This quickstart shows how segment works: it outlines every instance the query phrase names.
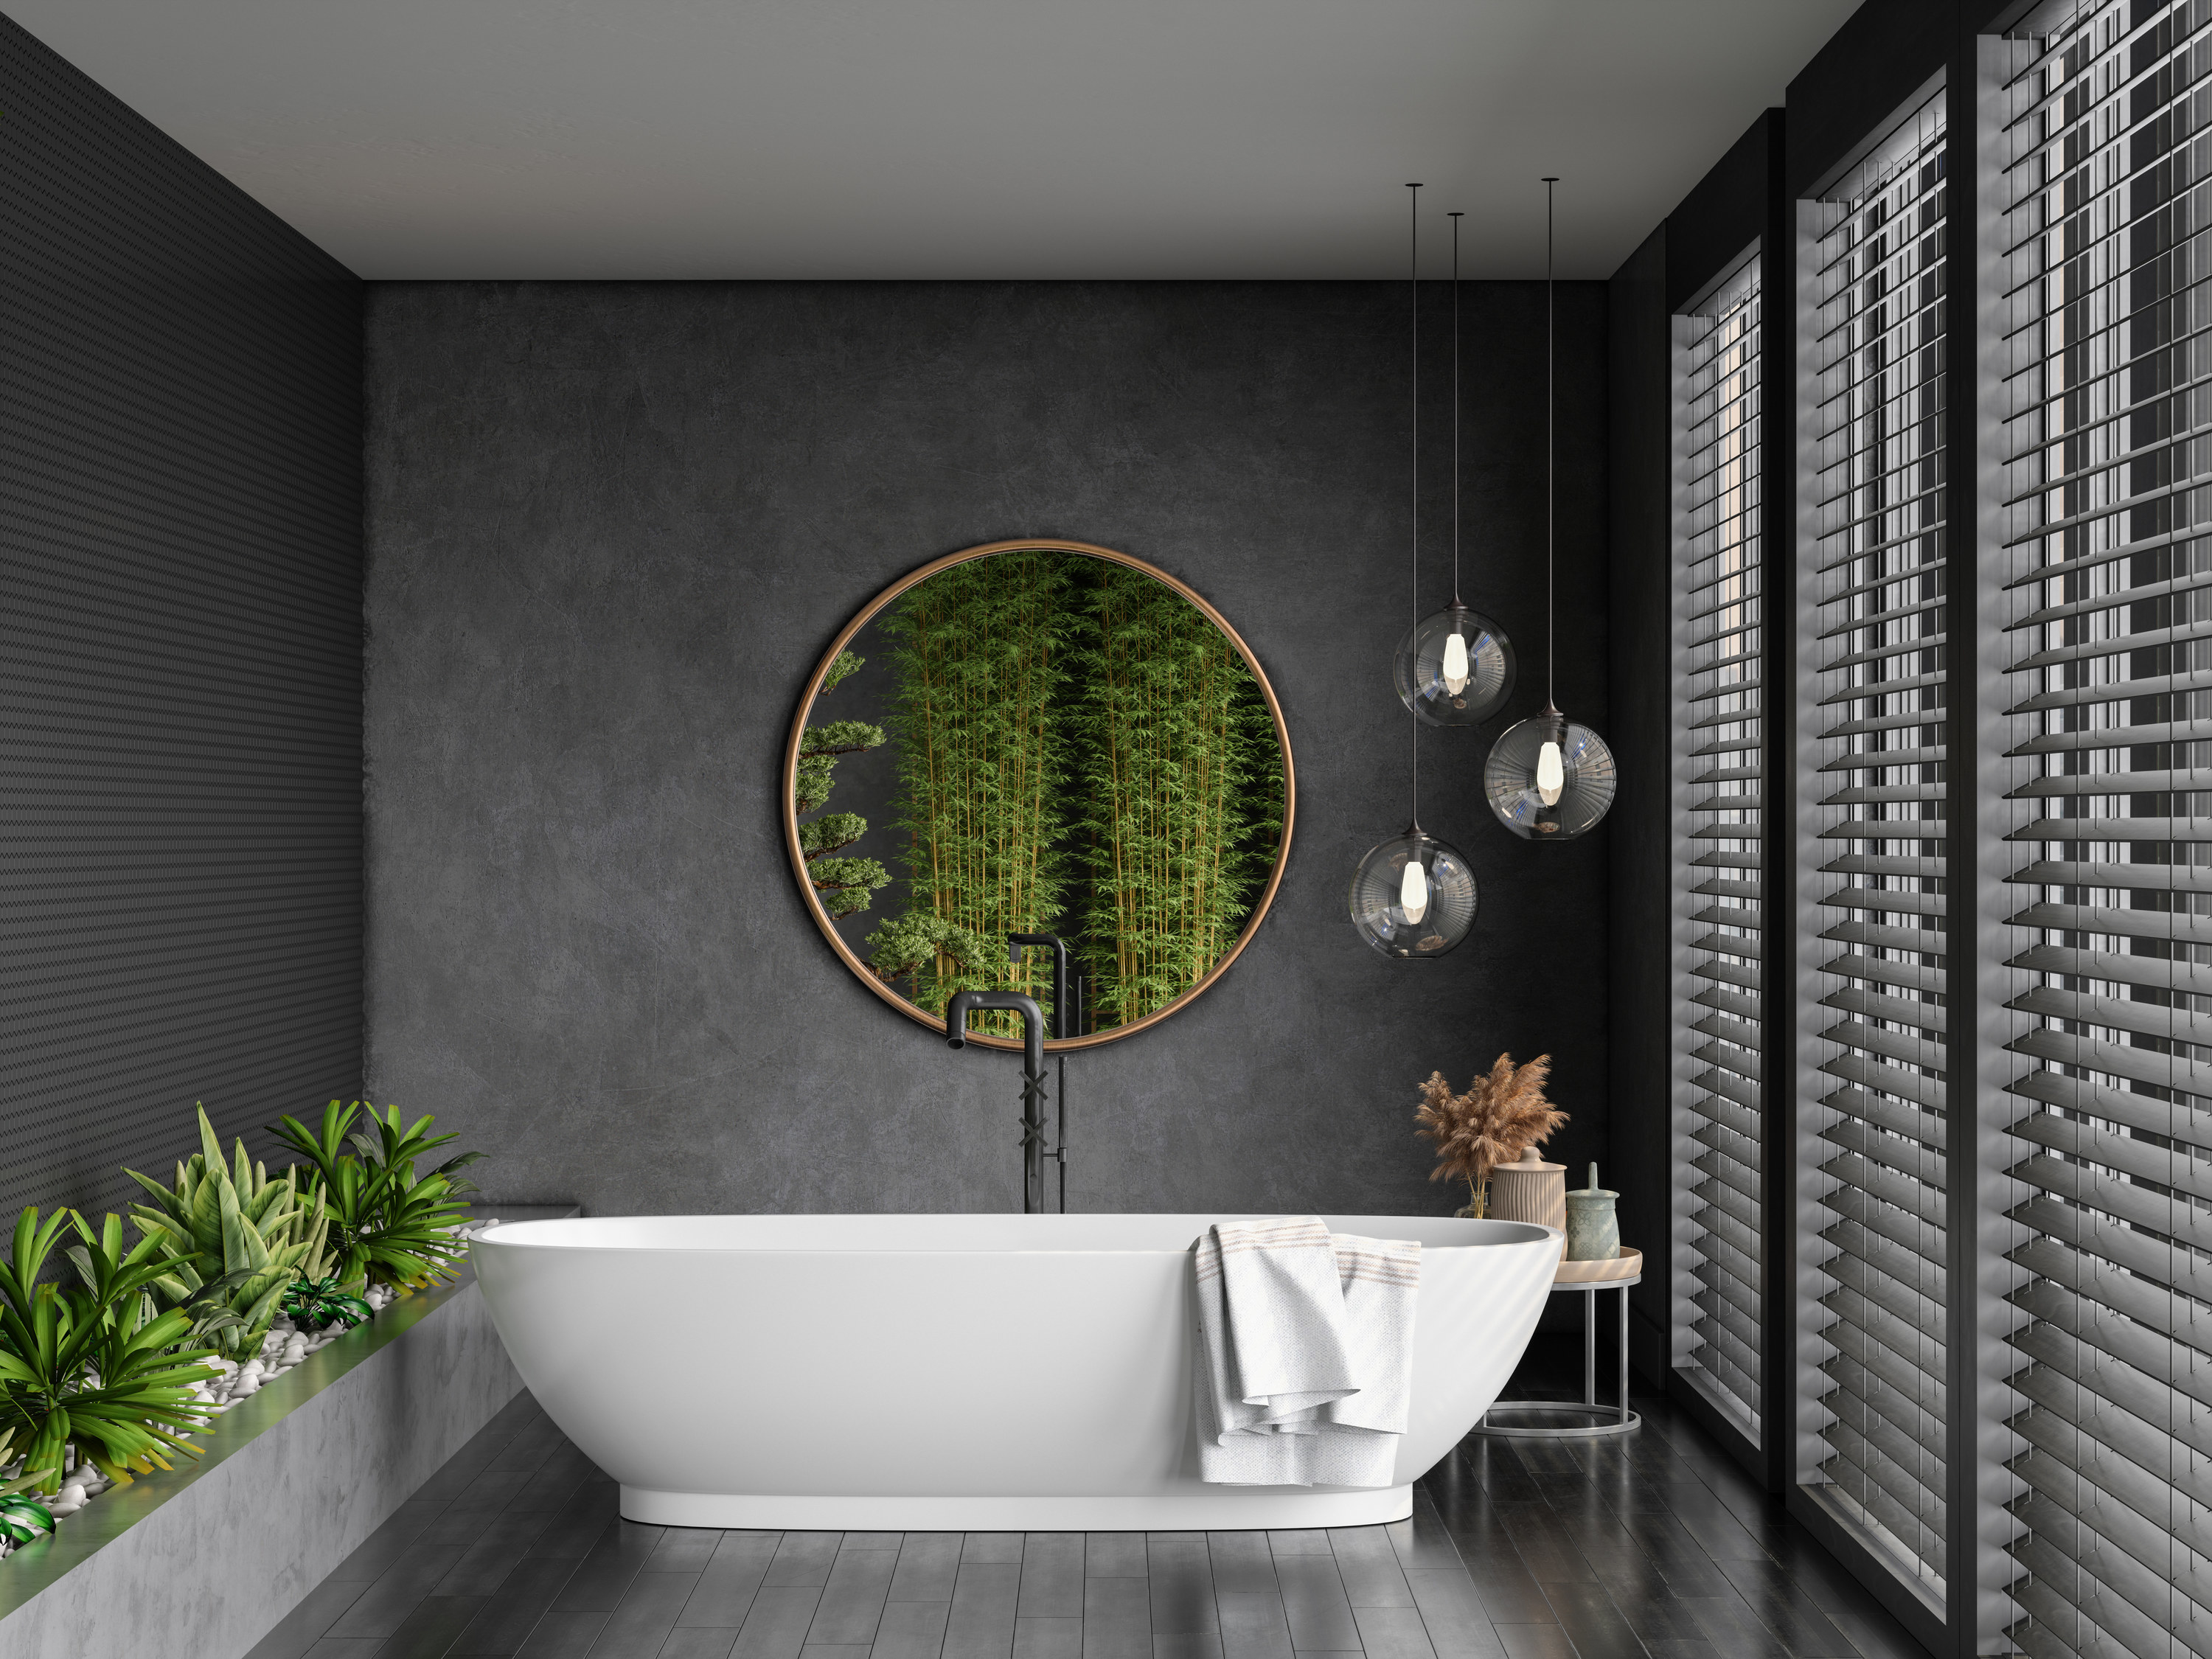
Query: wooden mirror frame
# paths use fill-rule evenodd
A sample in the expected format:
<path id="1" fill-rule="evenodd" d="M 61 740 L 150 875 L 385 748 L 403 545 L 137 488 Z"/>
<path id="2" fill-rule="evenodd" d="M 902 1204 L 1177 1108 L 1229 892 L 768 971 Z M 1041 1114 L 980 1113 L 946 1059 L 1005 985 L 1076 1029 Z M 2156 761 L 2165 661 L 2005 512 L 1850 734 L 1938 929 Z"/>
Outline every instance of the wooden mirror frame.
<path id="1" fill-rule="evenodd" d="M 1150 1028 L 1185 1007 L 1213 985 L 1237 959 L 1265 919 L 1277 895 L 1289 857 L 1295 814 L 1295 774 L 1291 743 L 1282 708 L 1264 670 L 1248 644 L 1217 609 L 1186 583 L 1144 560 L 1098 545 L 1051 538 L 1025 538 L 981 544 L 933 560 L 881 591 L 838 632 L 805 684 L 788 736 L 781 775 L 781 816 L 791 866 L 809 913 L 836 955 L 860 981 L 898 1012 L 941 1034 L 946 1024 L 907 1000 L 874 973 L 834 927 L 815 890 L 801 848 L 794 790 L 800 744 L 827 672 L 856 635 L 901 595 L 936 574 L 962 563 L 1006 552 L 1055 551 L 1086 556 L 1142 573 L 1176 592 L 1199 610 L 1237 650 L 1253 675 L 1272 717 L 1283 767 L 1282 834 L 1273 867 L 1233 945 L 1195 986 L 1141 1019 L 1103 1031 L 1046 1042 L 1048 1049 L 1062 1052 L 1103 1044 Z M 970 1043 L 1018 1052 L 1020 1042 L 971 1030 Z"/>

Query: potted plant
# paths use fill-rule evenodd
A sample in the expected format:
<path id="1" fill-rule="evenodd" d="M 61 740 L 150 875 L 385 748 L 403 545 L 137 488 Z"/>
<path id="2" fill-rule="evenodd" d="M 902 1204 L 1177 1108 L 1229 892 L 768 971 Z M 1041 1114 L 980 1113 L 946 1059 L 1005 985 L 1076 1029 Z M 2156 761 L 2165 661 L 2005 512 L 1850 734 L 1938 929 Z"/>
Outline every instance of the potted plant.
<path id="1" fill-rule="evenodd" d="M 1547 1054 L 1516 1068 L 1509 1053 L 1499 1055 L 1488 1073 L 1474 1079 L 1464 1093 L 1455 1093 L 1440 1072 L 1436 1072 L 1420 1086 L 1416 1133 L 1433 1142 L 1437 1161 L 1429 1179 L 1463 1179 L 1469 1184 L 1471 1201 L 1455 1212 L 1459 1217 L 1480 1218 L 1486 1213 L 1491 1173 L 1497 1165 L 1516 1164 L 1569 1119 L 1544 1097 L 1550 1061 Z"/>

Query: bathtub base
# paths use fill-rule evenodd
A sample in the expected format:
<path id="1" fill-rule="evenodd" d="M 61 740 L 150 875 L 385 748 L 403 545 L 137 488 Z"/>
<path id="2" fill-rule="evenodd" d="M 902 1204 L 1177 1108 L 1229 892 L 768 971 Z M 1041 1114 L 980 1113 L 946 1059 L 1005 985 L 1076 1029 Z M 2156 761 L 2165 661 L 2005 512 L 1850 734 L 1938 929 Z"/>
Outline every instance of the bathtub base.
<path id="1" fill-rule="evenodd" d="M 1377 1489 L 1218 1488 L 1205 1493 L 1100 1496 L 761 1496 L 659 1492 L 624 1486 L 621 1488 L 620 1513 L 632 1522 L 663 1526 L 772 1530 L 874 1531 L 1212 1531 L 1310 1528 L 1370 1525 L 1404 1520 L 1413 1513 L 1411 1485 Z"/>

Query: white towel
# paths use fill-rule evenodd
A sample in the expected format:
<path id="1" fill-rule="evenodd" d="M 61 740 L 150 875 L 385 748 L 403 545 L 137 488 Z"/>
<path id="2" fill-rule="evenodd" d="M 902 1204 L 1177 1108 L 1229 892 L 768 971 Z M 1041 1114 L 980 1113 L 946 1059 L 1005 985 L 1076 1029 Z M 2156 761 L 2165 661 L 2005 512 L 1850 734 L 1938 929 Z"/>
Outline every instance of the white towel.
<path id="1" fill-rule="evenodd" d="M 1377 1486 L 1391 1486 L 1400 1437 L 1406 1429 L 1420 1244 L 1330 1233 L 1317 1217 L 1216 1224 L 1193 1246 L 1199 1335 L 1193 1380 L 1202 1480 L 1215 1484 Z"/>

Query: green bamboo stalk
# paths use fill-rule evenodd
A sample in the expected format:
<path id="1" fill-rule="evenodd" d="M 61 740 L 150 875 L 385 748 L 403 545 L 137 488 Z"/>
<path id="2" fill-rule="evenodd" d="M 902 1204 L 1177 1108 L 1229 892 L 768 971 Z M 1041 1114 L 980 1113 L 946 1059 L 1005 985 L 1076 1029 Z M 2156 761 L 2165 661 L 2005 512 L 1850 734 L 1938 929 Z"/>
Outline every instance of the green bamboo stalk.
<path id="1" fill-rule="evenodd" d="M 1097 989 L 1091 1002 L 1099 1027 L 1139 1018 L 1196 985 L 1232 944 L 1271 866 L 1280 830 L 1282 762 L 1265 702 L 1239 653 L 1193 605 L 1143 574 L 1073 555 L 1019 553 L 951 568 L 909 592 L 885 624 L 897 637 L 894 728 L 900 732 L 901 811 L 915 903 L 983 936 L 1051 928 L 1071 936 Z M 954 988 L 986 981 L 942 957 L 915 980 L 915 1001 L 938 1012 Z M 1042 984 L 1042 957 L 1012 974 L 1011 982 L 1036 992 Z"/>
<path id="2" fill-rule="evenodd" d="M 911 831 L 909 872 L 915 902 L 945 920 L 987 938 L 1052 927 L 1066 878 L 1060 851 L 1061 736 L 1048 711 L 1065 672 L 1055 641 L 1068 622 L 1058 596 L 1066 580 L 1053 555 L 1019 552 L 951 568 L 909 591 L 884 620 L 898 647 L 892 654 L 897 679 L 890 724 L 901 738 L 899 818 Z M 954 989 L 1007 984 L 1008 980 L 940 957 L 915 979 L 914 1000 L 939 1013 Z M 1012 982 L 1032 987 L 1036 974 L 1025 967 Z"/>

